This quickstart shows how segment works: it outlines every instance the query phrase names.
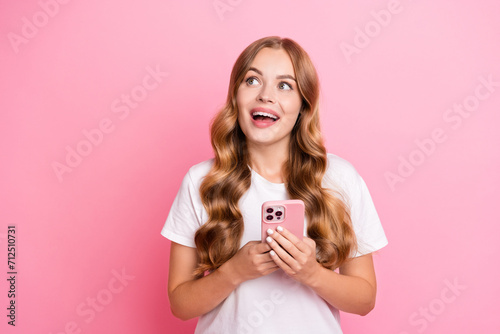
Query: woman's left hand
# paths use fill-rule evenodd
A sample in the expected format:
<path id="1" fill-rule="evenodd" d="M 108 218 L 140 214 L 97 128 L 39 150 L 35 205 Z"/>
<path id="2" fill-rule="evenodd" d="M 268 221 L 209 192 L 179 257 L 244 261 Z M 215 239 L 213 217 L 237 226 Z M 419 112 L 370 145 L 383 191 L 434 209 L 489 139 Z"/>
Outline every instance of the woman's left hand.
<path id="1" fill-rule="evenodd" d="M 305 237 L 301 240 L 286 229 L 278 227 L 276 231 L 268 230 L 268 236 L 266 240 L 272 249 L 270 252 L 271 257 L 278 266 L 288 275 L 300 283 L 307 285 L 311 285 L 316 275 L 322 267 L 316 260 L 316 245 L 315 240 Z"/>

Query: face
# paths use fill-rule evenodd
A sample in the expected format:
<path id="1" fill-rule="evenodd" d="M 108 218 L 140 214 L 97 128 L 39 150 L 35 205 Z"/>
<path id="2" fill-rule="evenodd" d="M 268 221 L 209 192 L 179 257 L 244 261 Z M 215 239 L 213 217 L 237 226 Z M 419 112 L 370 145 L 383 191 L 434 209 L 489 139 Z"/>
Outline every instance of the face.
<path id="1" fill-rule="evenodd" d="M 238 109 L 238 122 L 247 140 L 247 145 L 268 145 L 279 144 L 288 145 L 291 132 L 297 120 L 302 102 L 295 78 L 295 74 L 291 60 L 286 51 L 282 49 L 264 48 L 258 52 L 238 89 L 236 98 Z"/>

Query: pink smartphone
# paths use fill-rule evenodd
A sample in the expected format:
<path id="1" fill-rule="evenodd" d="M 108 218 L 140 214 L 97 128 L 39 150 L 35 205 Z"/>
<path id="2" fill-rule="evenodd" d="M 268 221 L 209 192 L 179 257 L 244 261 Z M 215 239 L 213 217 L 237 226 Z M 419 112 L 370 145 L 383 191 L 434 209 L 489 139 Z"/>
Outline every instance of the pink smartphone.
<path id="1" fill-rule="evenodd" d="M 302 200 L 283 200 L 279 201 L 268 201 L 263 203 L 262 208 L 262 212 L 261 235 L 263 243 L 268 236 L 267 231 L 269 229 L 275 231 L 277 226 L 281 226 L 292 232 L 296 236 L 300 239 L 302 239 L 304 234 L 304 204 Z"/>

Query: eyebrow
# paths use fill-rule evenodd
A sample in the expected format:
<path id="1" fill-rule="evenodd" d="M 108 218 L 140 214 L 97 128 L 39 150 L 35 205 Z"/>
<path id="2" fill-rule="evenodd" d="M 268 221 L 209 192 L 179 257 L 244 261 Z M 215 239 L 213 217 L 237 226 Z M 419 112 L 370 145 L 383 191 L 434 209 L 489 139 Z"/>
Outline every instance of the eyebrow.
<path id="1" fill-rule="evenodd" d="M 295 81 L 297 80 L 291 75 L 287 74 L 283 75 L 279 75 L 275 78 L 280 79 L 289 79 Z M 262 76 L 263 76 L 263 73 L 261 71 L 254 67 L 251 67 L 247 70 L 249 71 L 253 71 Z"/>

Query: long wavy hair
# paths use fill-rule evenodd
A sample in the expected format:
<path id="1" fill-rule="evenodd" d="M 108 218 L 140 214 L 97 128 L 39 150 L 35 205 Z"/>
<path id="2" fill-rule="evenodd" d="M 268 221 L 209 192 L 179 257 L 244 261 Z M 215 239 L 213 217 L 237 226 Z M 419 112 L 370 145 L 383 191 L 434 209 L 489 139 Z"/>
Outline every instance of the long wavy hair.
<path id="1" fill-rule="evenodd" d="M 356 240 L 351 221 L 349 210 L 339 193 L 323 187 L 322 183 L 327 167 L 327 157 L 320 130 L 318 105 L 319 101 L 319 83 L 316 71 L 308 55 L 297 43 L 290 39 L 272 36 L 260 39 L 252 43 L 240 54 L 233 67 L 231 74 L 226 104 L 213 119 L 211 126 L 211 141 L 215 156 L 213 166 L 202 182 L 200 189 L 202 202 L 208 214 L 208 220 L 196 231 L 195 238 L 199 262 L 194 274 L 199 278 L 206 272 L 215 270 L 232 257 L 239 250 L 244 227 L 243 217 L 238 205 L 239 200 L 251 185 L 251 174 L 245 136 L 238 124 L 238 110 L 236 100 L 237 91 L 258 52 L 264 48 L 284 49 L 291 58 L 299 92 L 302 98 L 300 115 L 291 133 L 290 147 L 288 159 L 281 168 L 290 199 L 302 199 L 305 205 L 305 211 L 308 222 L 307 233 L 316 243 L 317 261 L 326 268 L 335 269 L 344 263 L 356 249 Z"/>

